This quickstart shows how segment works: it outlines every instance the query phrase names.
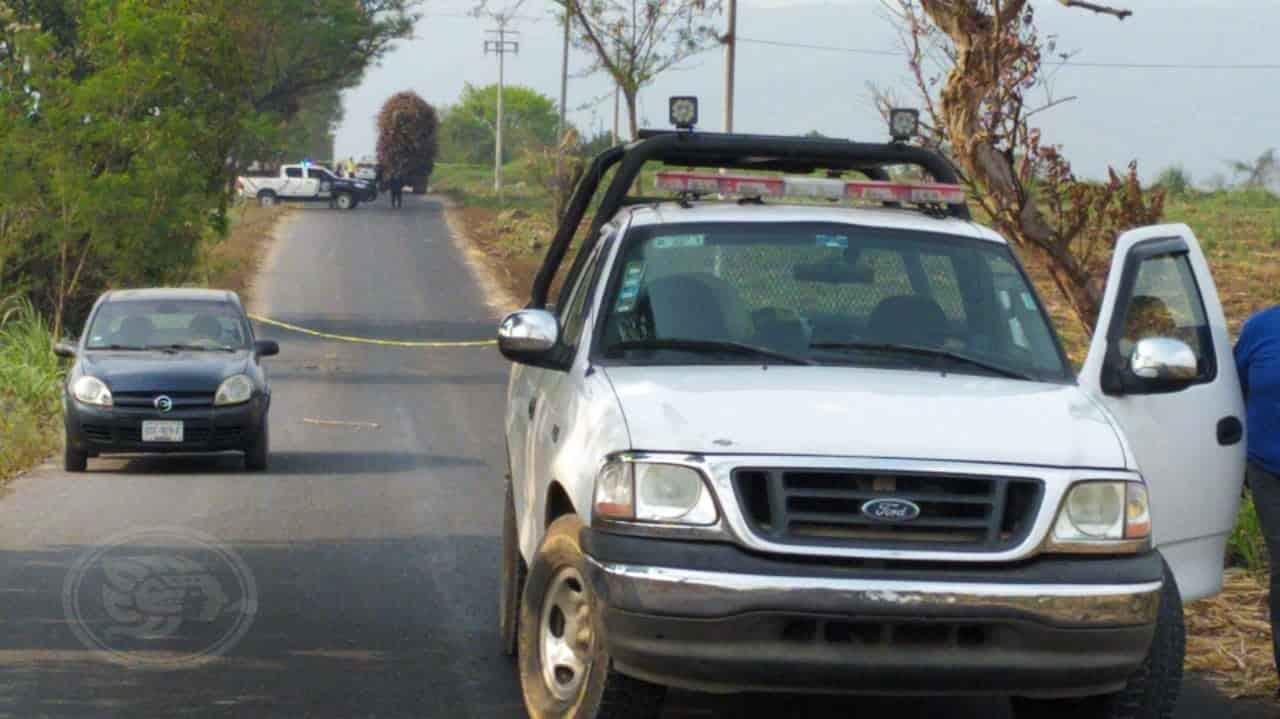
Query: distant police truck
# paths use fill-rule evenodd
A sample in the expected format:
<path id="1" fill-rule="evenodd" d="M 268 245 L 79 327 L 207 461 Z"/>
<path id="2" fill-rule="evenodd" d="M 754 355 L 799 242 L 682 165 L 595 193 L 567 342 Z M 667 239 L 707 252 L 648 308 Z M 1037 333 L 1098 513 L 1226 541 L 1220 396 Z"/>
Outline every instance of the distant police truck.
<path id="1" fill-rule="evenodd" d="M 237 179 L 237 188 L 243 196 L 256 198 L 261 206 L 271 206 L 281 201 L 299 201 L 303 202 L 330 201 L 339 209 L 353 209 L 360 203 L 374 200 L 377 196 L 376 182 L 355 178 L 339 178 L 326 168 L 305 164 L 281 166 L 278 176 L 242 176 Z"/>

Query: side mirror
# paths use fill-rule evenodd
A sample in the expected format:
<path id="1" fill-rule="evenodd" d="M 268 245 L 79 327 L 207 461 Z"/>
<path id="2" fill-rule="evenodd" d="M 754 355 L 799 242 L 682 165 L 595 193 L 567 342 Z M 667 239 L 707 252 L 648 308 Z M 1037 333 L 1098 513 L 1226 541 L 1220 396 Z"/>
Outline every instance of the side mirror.
<path id="1" fill-rule="evenodd" d="M 279 346 L 277 342 L 272 340 L 257 340 L 254 345 L 255 353 L 258 357 L 267 357 L 274 356 L 279 354 Z"/>
<path id="2" fill-rule="evenodd" d="M 548 311 L 540 309 L 525 309 L 514 312 L 502 320 L 498 332 L 498 347 L 503 356 L 514 362 L 545 367 L 554 367 L 559 364 L 554 355 L 559 343 L 559 327 L 557 318 Z"/>
<path id="3" fill-rule="evenodd" d="M 54 354 L 59 357 L 72 358 L 76 356 L 76 349 L 74 345 L 65 341 L 54 343 L 53 350 Z"/>
<path id="4" fill-rule="evenodd" d="M 1129 370 L 1145 390 L 1168 391 L 1182 388 L 1196 379 L 1199 374 L 1199 363 L 1195 353 L 1190 346 L 1181 340 L 1167 337 L 1149 337 L 1137 341 L 1129 358 Z"/>

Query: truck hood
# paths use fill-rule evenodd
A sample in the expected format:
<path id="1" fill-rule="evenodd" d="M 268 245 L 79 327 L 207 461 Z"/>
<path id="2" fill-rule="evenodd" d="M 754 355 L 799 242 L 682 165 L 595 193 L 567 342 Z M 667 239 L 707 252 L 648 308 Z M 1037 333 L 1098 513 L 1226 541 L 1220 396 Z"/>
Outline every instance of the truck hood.
<path id="1" fill-rule="evenodd" d="M 882 457 L 1020 464 L 1080 468 L 1125 468 L 1125 452 L 1108 417 L 1076 386 L 957 374 L 842 367 L 722 366 L 612 366 L 605 369 L 620 402 L 634 449 L 652 451 Z"/>

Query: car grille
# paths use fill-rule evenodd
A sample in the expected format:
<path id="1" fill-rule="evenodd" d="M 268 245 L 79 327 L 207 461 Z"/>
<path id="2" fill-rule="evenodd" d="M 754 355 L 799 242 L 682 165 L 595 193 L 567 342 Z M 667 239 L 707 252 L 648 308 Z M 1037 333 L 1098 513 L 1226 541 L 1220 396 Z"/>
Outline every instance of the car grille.
<path id="1" fill-rule="evenodd" d="M 214 406 L 214 393 L 210 392 L 149 391 L 143 392 L 113 393 L 113 402 L 116 407 L 127 408 L 140 408 L 155 409 L 155 398 L 162 395 L 167 396 L 173 401 L 173 409 L 205 408 Z"/>
<path id="2" fill-rule="evenodd" d="M 923 473 L 879 473 L 851 470 L 774 469 L 741 468 L 733 472 L 733 485 L 750 528 L 767 541 L 785 544 L 872 548 L 963 548 L 970 551 L 1000 551 L 1016 545 L 1025 538 L 1035 520 L 1043 492 L 1042 482 L 1034 479 Z M 919 517 L 909 520 L 883 520 L 864 515 L 862 507 L 873 499 L 908 500 L 920 509 Z"/>

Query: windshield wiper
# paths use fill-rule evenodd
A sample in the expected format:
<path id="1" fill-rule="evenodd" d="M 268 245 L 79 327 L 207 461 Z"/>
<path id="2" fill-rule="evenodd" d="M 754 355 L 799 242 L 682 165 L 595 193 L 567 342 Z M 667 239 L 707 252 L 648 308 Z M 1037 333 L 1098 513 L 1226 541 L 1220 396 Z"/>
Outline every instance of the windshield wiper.
<path id="1" fill-rule="evenodd" d="M 143 351 L 147 349 L 146 347 L 126 345 L 116 344 L 112 344 L 108 345 L 89 346 L 88 350 L 131 351 Z"/>
<path id="2" fill-rule="evenodd" d="M 233 348 L 226 346 L 209 346 L 177 343 L 165 345 L 152 345 L 147 347 L 148 350 L 156 350 L 172 352 L 185 351 L 206 351 L 235 352 Z"/>
<path id="3" fill-rule="evenodd" d="M 730 353 L 760 357 L 784 363 L 799 365 L 812 365 L 817 364 L 813 360 L 753 345 L 730 341 L 665 338 L 619 342 L 606 348 L 606 354 L 613 354 L 619 351 L 629 350 L 664 349 L 702 353 Z"/>
<path id="4" fill-rule="evenodd" d="M 1005 377 L 1030 381 L 1035 381 L 1035 378 L 1023 372 L 973 357 L 943 349 L 904 344 L 848 342 L 818 342 L 810 345 L 813 349 L 844 349 L 894 352 L 942 358 L 980 368 Z"/>

